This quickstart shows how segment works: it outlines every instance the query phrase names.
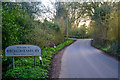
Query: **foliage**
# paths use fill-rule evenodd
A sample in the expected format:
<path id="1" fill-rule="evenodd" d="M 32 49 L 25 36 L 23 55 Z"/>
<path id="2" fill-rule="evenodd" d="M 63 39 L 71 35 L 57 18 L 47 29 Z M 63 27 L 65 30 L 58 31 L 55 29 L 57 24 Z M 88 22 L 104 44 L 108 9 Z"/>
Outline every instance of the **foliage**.
<path id="1" fill-rule="evenodd" d="M 29 7 L 29 4 L 27 7 L 27 3 L 23 3 L 17 4 L 19 3 L 3 3 L 2 18 L 2 34 L 3 34 L 2 38 L 3 42 L 2 41 L 3 45 L 3 50 L 7 47 L 14 44 L 32 44 L 37 45 L 43 48 L 46 47 L 53 46 L 53 44 L 58 44 L 62 42 L 63 42 L 64 38 L 62 33 L 61 32 L 59 23 L 55 21 L 53 22 L 52 22 L 45 20 L 44 23 L 43 23 L 39 21 L 35 21 L 34 19 L 34 15 L 33 17 L 30 13 L 29 15 L 29 11 L 26 11 L 26 7 L 30 8 Z M 21 4 L 22 4 L 23 5 L 19 5 Z"/>
<path id="2" fill-rule="evenodd" d="M 95 10 L 92 17 L 93 20 L 98 20 L 96 21 L 100 23 L 104 20 L 105 20 L 107 14 L 109 14 L 111 10 L 111 6 L 108 5 L 108 4 L 104 4 L 106 5 L 103 5 L 99 7 L 95 8 Z M 107 17 L 109 17 L 108 15 Z"/>
<path id="3" fill-rule="evenodd" d="M 118 41 L 117 40 L 113 40 L 109 41 L 110 40 L 105 40 L 99 39 L 103 42 L 100 43 L 100 41 L 96 42 L 97 41 L 94 41 L 93 46 L 94 46 L 107 52 L 110 54 L 112 54 L 116 56 L 120 56 L 120 51 L 118 45 Z M 98 44 L 98 42 L 99 42 L 99 43 Z M 102 44 L 101 45 L 101 43 L 102 43 Z"/>
<path id="4" fill-rule="evenodd" d="M 57 52 L 65 46 L 73 42 L 73 39 L 69 39 L 68 42 L 65 42 L 56 46 L 56 48 L 51 47 L 43 49 L 42 51 L 42 55 L 41 58 L 42 56 L 43 65 L 40 64 L 40 61 L 38 57 L 36 57 L 36 65 L 34 68 L 34 59 L 35 58 L 31 57 L 15 58 L 15 68 L 14 70 L 10 69 L 12 68 L 12 64 L 9 65 L 8 70 L 5 75 L 4 79 L 19 79 L 17 78 L 22 79 L 26 79 L 24 78 L 29 79 L 39 79 L 44 78 L 44 79 L 48 77 L 47 75 L 48 71 L 50 68 L 50 62 L 52 61 L 50 61 Z"/>
<path id="5" fill-rule="evenodd" d="M 110 18 L 108 19 L 109 23 L 108 27 L 109 25 L 108 33 L 107 34 L 109 39 L 112 40 L 118 40 L 119 28 L 118 24 L 119 26 L 119 21 L 118 23 L 119 19 L 118 14 L 120 10 L 116 10 L 118 11 L 115 11 L 110 14 Z"/>
<path id="6" fill-rule="evenodd" d="M 74 35 L 81 36 L 85 34 L 79 29 L 81 28 L 77 28 L 79 24 L 79 23 L 83 17 L 84 19 L 88 17 L 90 18 L 88 19 L 91 19 L 90 27 L 87 28 L 87 36 L 88 36 L 94 39 L 94 43 L 96 43 L 96 45 L 103 46 L 103 49 L 106 50 L 107 50 L 113 53 L 113 54 L 117 53 L 118 55 L 118 51 L 120 47 L 118 48 L 118 44 L 120 45 L 119 41 L 117 40 L 120 40 L 119 36 L 119 32 L 118 32 L 119 27 L 118 24 L 119 26 L 118 20 L 119 22 L 119 16 L 118 18 L 119 11 L 118 7 L 119 3 L 117 2 L 92 2 L 88 3 L 90 2 L 85 3 L 87 2 L 81 3 L 73 2 L 71 2 L 67 3 L 61 3 L 65 5 L 61 6 L 58 7 L 61 7 L 61 8 L 64 6 L 65 9 L 63 10 L 67 10 L 68 18 L 70 19 L 68 19 L 70 23 L 69 26 L 69 35 Z M 104 48 L 106 47 L 110 48 L 108 49 Z"/>
<path id="7" fill-rule="evenodd" d="M 3 50 L 2 57 L 2 67 L 4 67 L 3 71 L 3 75 L 4 75 L 6 71 L 10 68 L 11 60 L 13 58 L 6 58 L 4 52 L 6 47 L 17 44 L 29 44 L 36 45 L 43 49 L 47 47 L 53 46 L 55 44 L 59 44 L 63 42 L 64 38 L 63 34 L 61 32 L 59 23 L 55 21 L 53 22 L 48 21 L 44 21 L 43 23 L 39 21 L 35 21 L 34 18 L 33 13 L 37 12 L 32 8 L 34 7 L 38 4 L 37 3 L 33 3 L 33 5 L 36 5 L 30 7 L 30 3 L 17 3 L 3 2 L 2 7 L 3 7 L 2 12 L 2 52 Z M 20 58 L 16 58 L 16 60 L 18 59 Z"/>
<path id="8" fill-rule="evenodd" d="M 15 7 L 15 9 L 11 9 L 11 10 L 10 12 L 8 7 L 7 9 L 8 6 L 5 6 L 6 4 L 3 5 L 4 7 L 2 11 L 2 37 L 3 43 L 2 41 L 3 45 L 2 45 L 3 47 L 2 48 L 4 49 L 8 46 L 15 44 L 25 43 L 29 40 L 26 38 L 29 33 L 29 32 L 32 28 L 31 23 L 28 22 L 32 22 L 32 21 L 29 15 L 26 13 L 26 16 L 21 13 L 25 13 L 21 10 L 20 11 L 18 7 Z"/>
<path id="9" fill-rule="evenodd" d="M 56 4 L 56 15 L 54 21 L 52 22 L 46 20 L 45 19 L 43 23 L 40 21 L 35 21 L 35 14 L 40 15 L 40 11 L 44 13 L 44 10 L 39 10 L 36 6 L 42 3 L 11 3 L 3 2 L 2 4 L 3 8 L 2 13 L 2 49 L 3 53 L 2 54 L 2 58 L 3 66 L 5 70 L 8 70 L 5 75 L 6 78 L 26 78 L 26 76 L 33 78 L 47 78 L 47 71 L 51 68 L 49 67 L 50 61 L 50 59 L 52 59 L 54 54 L 64 46 L 69 43 L 69 41 L 62 44 L 59 43 L 62 43 L 64 39 L 64 35 L 66 31 L 66 25 L 68 25 L 69 34 L 71 35 L 78 36 L 89 36 L 94 39 L 93 43 L 102 49 L 112 53 L 116 55 L 120 56 L 119 50 L 120 46 L 118 47 L 118 43 L 120 45 L 119 41 L 117 40 L 120 40 L 118 33 L 119 29 L 118 24 L 119 17 L 118 16 L 119 11 L 118 8 L 118 3 L 110 3 L 102 2 L 80 3 L 74 2 L 76 3 L 60 3 Z M 33 58 L 15 58 L 15 63 L 16 67 L 14 72 L 11 69 L 11 59 L 13 58 L 7 58 L 4 56 L 4 52 L 5 48 L 9 46 L 15 44 L 31 44 L 36 45 L 42 48 L 42 53 L 43 63 L 45 64 L 41 65 L 39 64 L 39 60 L 37 57 L 37 66 L 33 68 L 35 71 L 35 73 L 32 69 L 34 63 L 33 62 Z M 83 25 L 79 28 L 78 27 L 79 21 L 80 23 L 82 16 L 83 18 L 88 17 L 88 15 L 91 20 L 90 27 L 85 27 L 87 26 Z M 52 48 L 51 48 L 55 43 L 55 45 L 59 44 L 56 49 Z M 37 73 L 38 67 L 40 72 L 42 73 Z M 33 76 L 32 77 L 33 72 L 37 75 Z M 27 74 L 27 72 L 31 73 L 32 74 Z M 42 5 L 41 5 L 39 6 L 44 6 Z M 68 24 L 67 23 L 68 20 Z"/>
<path id="10" fill-rule="evenodd" d="M 56 22 L 50 22 L 46 20 L 45 19 L 44 23 L 36 22 L 34 22 L 35 27 L 32 31 L 31 34 L 29 34 L 28 38 L 30 39 L 29 42 L 39 46 L 42 48 L 49 47 L 49 46 L 53 46 L 54 44 L 58 44 L 62 42 L 63 42 L 64 37 L 63 36 L 59 28 L 61 26 Z"/>
<path id="11" fill-rule="evenodd" d="M 84 25 L 82 25 L 79 27 L 75 27 L 70 29 L 69 35 L 73 36 L 84 37 L 82 38 L 87 37 L 88 37 L 87 31 L 87 27 L 84 23 Z"/>
<path id="12" fill-rule="evenodd" d="M 106 50 L 106 51 L 116 55 L 118 56 L 120 55 L 119 50 L 118 43 L 119 45 L 118 40 L 119 40 L 118 35 L 119 28 L 118 23 L 118 18 L 119 20 L 118 14 L 119 10 L 118 9 L 118 3 L 105 3 L 99 6 L 100 7 L 95 8 L 95 10 L 93 14 L 92 19 L 89 30 L 88 31 L 89 35 L 90 33 L 94 39 L 94 45 L 101 48 L 101 49 Z"/>
<path id="13" fill-rule="evenodd" d="M 26 79 L 24 78 L 31 79 L 35 79 L 46 78 L 47 74 L 47 70 L 45 70 L 39 67 L 40 66 L 33 67 L 29 66 L 26 66 L 22 67 L 16 67 L 15 70 L 10 69 L 10 70 L 7 71 L 6 76 L 5 74 L 6 79 L 17 79 L 15 78 L 22 79 Z M 34 74 L 34 75 L 33 76 L 33 74 Z"/>
<path id="14" fill-rule="evenodd" d="M 67 17 L 66 19 L 67 15 L 67 11 L 64 3 L 62 2 L 58 2 L 54 5 L 56 5 L 56 12 L 55 19 L 54 20 L 59 22 L 60 26 L 60 27 L 61 32 L 64 36 L 66 32 L 66 24 L 67 26 L 66 21 Z"/>

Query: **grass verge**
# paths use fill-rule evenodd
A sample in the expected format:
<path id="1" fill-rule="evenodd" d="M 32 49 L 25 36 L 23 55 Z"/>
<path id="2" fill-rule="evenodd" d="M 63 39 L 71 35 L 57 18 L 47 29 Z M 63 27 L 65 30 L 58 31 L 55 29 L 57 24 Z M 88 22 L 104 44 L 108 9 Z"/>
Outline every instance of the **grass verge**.
<path id="1" fill-rule="evenodd" d="M 91 44 L 91 45 L 96 48 L 103 51 L 104 53 L 105 51 L 105 55 L 107 55 L 116 59 L 120 61 L 120 52 L 118 51 L 117 51 L 116 47 L 112 48 L 110 47 L 112 46 L 103 46 L 93 43 L 93 40 Z"/>
<path id="2" fill-rule="evenodd" d="M 15 66 L 15 68 L 16 69 L 12 70 L 12 65 L 11 63 L 8 67 L 7 73 L 6 71 L 4 78 L 3 76 L 3 79 L 21 79 L 19 80 L 26 79 L 31 79 L 29 80 L 34 79 L 47 79 L 48 77 L 48 71 L 50 68 L 50 64 L 51 60 L 55 54 L 65 46 L 68 45 L 74 41 L 73 39 L 69 39 L 68 42 L 65 42 L 56 46 L 56 48 L 51 47 L 43 49 L 42 51 L 42 55 L 41 58 L 42 56 L 43 65 L 40 64 L 40 61 L 38 57 L 36 57 L 36 66 L 34 66 L 34 57 L 15 57 L 15 64 L 14 62 Z"/>

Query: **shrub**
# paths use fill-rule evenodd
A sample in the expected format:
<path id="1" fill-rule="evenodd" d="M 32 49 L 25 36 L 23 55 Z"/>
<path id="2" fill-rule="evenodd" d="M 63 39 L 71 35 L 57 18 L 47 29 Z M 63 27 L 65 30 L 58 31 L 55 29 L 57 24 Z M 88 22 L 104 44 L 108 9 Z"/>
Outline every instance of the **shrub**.
<path id="1" fill-rule="evenodd" d="M 38 57 L 36 57 L 36 66 L 34 66 L 34 57 L 22 57 L 20 58 L 16 57 L 15 60 L 15 68 L 13 71 L 12 68 L 11 70 L 12 64 L 10 64 L 6 73 L 4 77 L 4 79 L 26 79 L 24 78 L 31 79 L 39 79 L 44 78 L 44 79 L 48 78 L 47 73 L 48 75 L 48 70 L 50 69 L 50 65 L 51 61 L 50 61 L 57 52 L 58 51 L 64 47 L 64 46 L 69 44 L 73 42 L 73 39 L 69 39 L 68 42 L 65 42 L 56 46 L 56 48 L 51 47 L 47 48 L 45 48 L 42 50 L 42 54 L 41 58 L 42 56 L 43 65 L 40 64 L 40 61 Z"/>

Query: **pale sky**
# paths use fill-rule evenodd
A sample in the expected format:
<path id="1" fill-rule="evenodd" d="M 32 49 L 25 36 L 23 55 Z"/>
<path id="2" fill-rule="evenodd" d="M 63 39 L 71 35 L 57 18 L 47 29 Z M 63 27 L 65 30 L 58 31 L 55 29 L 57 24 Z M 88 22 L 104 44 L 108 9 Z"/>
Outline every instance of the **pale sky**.
<path id="1" fill-rule="evenodd" d="M 45 7 L 49 7 L 50 11 L 52 11 L 52 13 L 49 13 L 49 12 L 48 13 L 42 14 L 42 16 L 40 17 L 37 16 L 36 20 L 41 20 L 43 22 L 44 19 L 47 18 L 47 20 L 51 21 L 50 19 L 54 18 L 55 12 L 56 12 L 55 6 L 54 3 L 55 3 L 55 0 L 42 0 L 42 4 L 44 4 L 45 5 Z M 85 19 L 81 19 L 80 23 L 79 24 L 78 27 L 80 27 L 81 25 L 86 24 L 86 26 L 88 26 L 90 22 L 90 20 L 87 20 L 85 21 Z M 51 14 L 54 13 L 54 14 Z M 52 3 L 51 3 L 52 2 Z M 52 4 L 53 3 L 53 4 Z"/>
<path id="2" fill-rule="evenodd" d="M 39 2 L 39 1 L 42 1 L 42 4 L 44 4 L 45 5 L 45 7 L 49 7 L 49 8 L 52 13 L 49 13 L 50 12 L 42 14 L 42 17 L 40 17 L 38 16 L 36 17 L 36 20 L 40 20 L 43 21 L 44 19 L 47 18 L 47 20 L 49 20 L 50 21 L 50 19 L 54 18 L 55 12 L 56 12 L 55 5 L 53 5 L 57 1 L 57 2 L 79 2 L 79 1 L 84 2 L 88 1 L 89 3 L 90 1 L 101 2 L 101 0 L 10 0 L 11 1 L 15 2 L 15 1 L 17 1 L 17 2 L 29 2 L 30 1 L 30 2 Z M 81 20 L 78 26 L 78 28 L 80 25 L 86 24 L 88 26 L 90 22 L 90 20 L 88 20 L 85 23 L 84 20 Z M 119 2 L 120 0 L 102 0 L 103 2 Z M 9 0 L 1 0 L 3 3 L 4 1 L 9 1 Z M 51 2 L 53 2 L 51 3 Z M 52 4 L 52 3 L 54 3 Z"/>
<path id="3" fill-rule="evenodd" d="M 42 0 L 42 4 L 47 8 L 49 7 L 49 9 L 52 13 L 49 12 L 47 13 L 42 14 L 39 18 L 39 16 L 37 16 L 36 20 L 41 20 L 43 22 L 44 19 L 47 18 L 47 20 L 52 21 L 50 19 L 54 18 L 55 13 L 56 11 L 54 3 L 55 3 L 55 0 Z M 52 3 L 53 3 L 53 4 L 52 5 Z"/>

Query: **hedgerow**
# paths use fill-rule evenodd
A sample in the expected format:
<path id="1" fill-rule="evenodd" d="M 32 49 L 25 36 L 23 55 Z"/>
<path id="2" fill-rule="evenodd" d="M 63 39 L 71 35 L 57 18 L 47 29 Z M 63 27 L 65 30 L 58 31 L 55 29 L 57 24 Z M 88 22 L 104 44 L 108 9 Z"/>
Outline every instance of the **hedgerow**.
<path id="1" fill-rule="evenodd" d="M 73 39 L 69 39 L 67 43 L 67 41 L 63 43 L 56 46 L 56 48 L 51 47 L 43 49 L 42 52 L 42 60 L 43 64 L 40 64 L 40 61 L 38 57 L 36 57 L 36 66 L 34 66 L 34 57 L 16 57 L 15 60 L 15 68 L 13 71 L 12 66 L 12 64 L 10 64 L 6 73 L 4 77 L 4 79 L 47 79 L 48 77 L 48 72 L 50 69 L 51 58 L 52 60 L 54 56 L 60 49 L 61 49 L 65 46 L 73 42 Z"/>

